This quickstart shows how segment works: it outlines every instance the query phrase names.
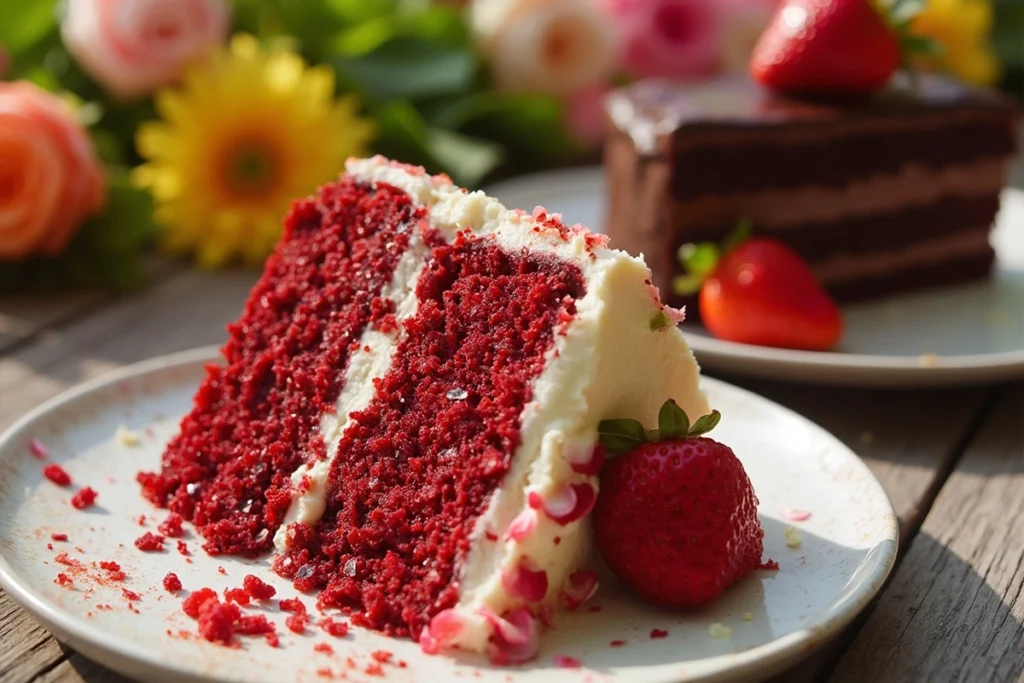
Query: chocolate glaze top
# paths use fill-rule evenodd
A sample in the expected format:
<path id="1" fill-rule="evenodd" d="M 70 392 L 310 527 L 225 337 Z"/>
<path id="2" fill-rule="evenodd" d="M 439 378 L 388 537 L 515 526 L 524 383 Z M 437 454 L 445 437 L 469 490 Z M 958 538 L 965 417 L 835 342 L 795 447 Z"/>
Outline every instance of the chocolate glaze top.
<path id="1" fill-rule="evenodd" d="M 660 79 L 645 79 L 619 89 L 609 95 L 605 104 L 611 126 L 631 136 L 638 152 L 652 155 L 664 147 L 663 139 L 687 128 L 725 127 L 803 126 L 826 125 L 857 119 L 902 119 L 952 111 L 973 111 L 1011 120 L 1017 116 L 1017 108 L 1012 100 L 998 92 L 969 86 L 949 77 L 932 74 L 918 74 L 914 80 L 902 73 L 896 76 L 889 87 L 868 97 L 844 100 L 821 100 L 783 95 L 769 91 L 745 77 L 724 77 L 697 84 L 682 84 Z"/>

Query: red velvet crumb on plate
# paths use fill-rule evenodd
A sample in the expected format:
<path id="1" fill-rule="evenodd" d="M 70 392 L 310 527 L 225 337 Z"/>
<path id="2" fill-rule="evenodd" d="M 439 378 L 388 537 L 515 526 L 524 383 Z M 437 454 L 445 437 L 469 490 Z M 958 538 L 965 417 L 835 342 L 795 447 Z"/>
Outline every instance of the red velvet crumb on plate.
<path id="1" fill-rule="evenodd" d="M 50 464 L 43 468 L 43 475 L 50 481 L 59 486 L 66 487 L 71 484 L 71 479 L 69 474 L 58 464 Z"/>
<path id="2" fill-rule="evenodd" d="M 250 596 L 243 588 L 230 588 L 224 590 L 224 596 L 226 601 L 233 602 L 242 606 L 246 606 L 250 604 Z"/>
<path id="3" fill-rule="evenodd" d="M 63 533 L 52 533 L 51 536 L 51 540 L 59 542 L 64 542 L 68 541 L 68 535 Z"/>
<path id="4" fill-rule="evenodd" d="M 137 538 L 134 542 L 135 547 L 145 552 L 158 551 L 163 551 L 164 536 L 150 532 L 146 532 L 141 536 Z"/>
<path id="5" fill-rule="evenodd" d="M 343 637 L 347 635 L 349 630 L 349 624 L 346 622 L 335 620 L 330 618 L 326 618 L 320 624 L 322 629 L 329 634 L 335 637 Z"/>
<path id="6" fill-rule="evenodd" d="M 243 582 L 243 587 L 246 593 L 251 597 L 258 600 L 268 600 L 276 594 L 276 589 L 272 586 L 262 581 L 259 577 L 249 574 L 244 577 Z"/>
<path id="7" fill-rule="evenodd" d="M 174 593 L 181 591 L 183 587 L 179 577 L 173 572 L 169 572 L 163 579 L 162 583 L 165 590 L 169 592 Z"/>
<path id="8" fill-rule="evenodd" d="M 98 494 L 95 490 L 87 486 L 75 494 L 70 501 L 72 506 L 77 509 L 82 510 L 90 507 L 94 504 Z"/>
<path id="9" fill-rule="evenodd" d="M 211 600 L 217 600 L 217 593 L 212 588 L 204 587 L 193 592 L 184 599 L 182 603 L 182 609 L 186 614 L 194 619 L 198 618 L 200 609 L 202 605 Z"/>
<path id="10" fill-rule="evenodd" d="M 166 537 L 177 538 L 183 536 L 184 532 L 182 525 L 184 519 L 179 515 L 175 513 L 170 513 L 166 519 L 158 525 L 158 531 Z"/>

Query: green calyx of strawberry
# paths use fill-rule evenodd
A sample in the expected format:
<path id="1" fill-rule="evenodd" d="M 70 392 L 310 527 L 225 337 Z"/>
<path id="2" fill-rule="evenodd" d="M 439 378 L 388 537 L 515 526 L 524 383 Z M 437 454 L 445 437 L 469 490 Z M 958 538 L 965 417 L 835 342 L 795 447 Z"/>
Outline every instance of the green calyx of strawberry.
<path id="1" fill-rule="evenodd" d="M 691 425 L 688 417 L 673 399 L 668 399 L 662 406 L 659 412 L 657 429 L 647 430 L 639 421 L 631 419 L 614 419 L 601 421 L 598 426 L 599 440 L 608 455 L 625 453 L 645 444 L 680 440 L 701 436 L 711 431 L 719 423 L 721 416 L 717 410 L 702 416 Z"/>
<path id="2" fill-rule="evenodd" d="M 714 271 L 722 257 L 737 246 L 748 239 L 752 231 L 752 222 L 748 219 L 741 219 L 726 239 L 719 245 L 712 242 L 690 243 L 682 244 L 677 253 L 677 257 L 685 272 L 673 278 L 673 291 L 677 296 L 691 296 L 699 292 L 704 282 Z"/>
<path id="3" fill-rule="evenodd" d="M 870 0 L 873 6 L 893 32 L 900 47 L 901 66 L 912 74 L 915 60 L 933 60 L 942 56 L 944 52 L 943 47 L 940 43 L 926 36 L 916 35 L 911 32 L 912 21 L 927 8 L 927 0 Z"/>

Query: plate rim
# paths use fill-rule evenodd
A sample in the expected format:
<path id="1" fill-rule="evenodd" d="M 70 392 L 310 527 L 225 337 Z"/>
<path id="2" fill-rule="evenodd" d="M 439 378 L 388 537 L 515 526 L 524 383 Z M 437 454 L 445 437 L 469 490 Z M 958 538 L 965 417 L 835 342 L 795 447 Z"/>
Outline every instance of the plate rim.
<path id="1" fill-rule="evenodd" d="M 702 391 L 714 386 L 715 391 L 731 392 L 745 399 L 762 403 L 800 422 L 804 428 L 833 443 L 837 453 L 850 464 L 880 503 L 884 503 L 887 535 L 876 543 L 877 551 L 868 572 L 859 580 L 859 589 L 831 606 L 826 619 L 808 625 L 750 649 L 717 656 L 711 659 L 728 658 L 732 661 L 687 681 L 750 680 L 744 677 L 756 673 L 759 680 L 804 659 L 839 633 L 878 595 L 894 568 L 899 546 L 899 524 L 891 500 L 881 484 L 861 458 L 835 435 L 800 413 L 745 388 L 702 374 L 700 379 Z M 170 673 L 178 680 L 203 682 L 236 680 L 203 676 L 172 662 L 155 661 L 130 648 L 119 639 L 103 641 L 103 629 L 90 625 L 34 591 L 9 560 L 4 549 L 0 547 L 0 586 L 13 601 L 42 623 L 53 635 L 97 662 L 129 677 L 137 678 L 140 671 Z M 14 447 L 35 422 L 67 403 L 124 381 L 156 373 L 222 361 L 219 345 L 209 345 L 151 358 L 121 367 L 69 388 L 28 411 L 0 434 L 0 454 Z M 675 679 L 652 679 L 649 683 L 674 683 Z"/>
<path id="2" fill-rule="evenodd" d="M 939 385 L 951 386 L 1013 379 L 1024 376 L 1024 349 L 978 354 L 940 355 L 935 365 L 921 364 L 919 355 L 894 355 L 784 349 L 722 340 L 698 332 L 684 322 L 680 328 L 702 367 L 749 376 L 812 384 L 877 387 L 882 388 L 899 386 L 920 387 Z M 547 170 L 502 180 L 484 187 L 485 192 L 501 199 L 502 193 L 525 193 L 541 185 L 570 185 L 578 191 L 587 191 L 604 179 L 604 166 L 595 164 L 580 167 Z M 1004 185 L 1002 192 L 1015 196 L 1024 203 L 1024 189 Z"/>

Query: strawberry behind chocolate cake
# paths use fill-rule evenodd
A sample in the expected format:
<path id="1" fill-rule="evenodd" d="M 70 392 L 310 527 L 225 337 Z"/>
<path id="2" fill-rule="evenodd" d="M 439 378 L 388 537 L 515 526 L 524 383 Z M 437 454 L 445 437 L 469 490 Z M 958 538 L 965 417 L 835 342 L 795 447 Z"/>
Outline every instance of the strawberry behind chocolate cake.
<path id="1" fill-rule="evenodd" d="M 694 419 L 710 411 L 698 387 L 698 367 L 675 324 L 682 315 L 662 304 L 643 261 L 607 247 L 606 239 L 538 209 L 531 214 L 509 209 L 483 194 L 454 187 L 448 179 L 379 158 L 349 161 L 343 178 L 293 206 L 282 239 L 223 348 L 224 365 L 212 365 L 157 472 L 139 475 L 146 497 L 195 523 L 210 554 L 276 554 L 274 568 L 302 590 L 318 591 L 318 606 L 342 608 L 360 625 L 418 639 L 429 652 L 451 647 L 488 652 L 498 661 L 517 661 L 535 653 L 540 618 L 562 597 L 592 592 L 594 578 L 582 566 L 590 543 L 589 514 L 595 503 L 603 449 L 598 443 L 598 422 L 611 416 L 656 424 L 661 405 L 671 398 Z"/>

